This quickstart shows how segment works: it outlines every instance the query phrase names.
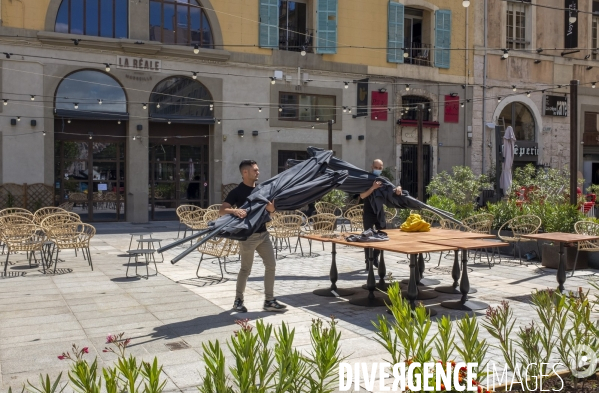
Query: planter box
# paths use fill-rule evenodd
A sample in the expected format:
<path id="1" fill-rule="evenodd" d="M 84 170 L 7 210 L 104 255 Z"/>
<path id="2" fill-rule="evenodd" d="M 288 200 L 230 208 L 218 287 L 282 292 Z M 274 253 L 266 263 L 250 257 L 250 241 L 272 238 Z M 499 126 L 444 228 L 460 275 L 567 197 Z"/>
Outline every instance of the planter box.
<path id="1" fill-rule="evenodd" d="M 541 245 L 542 255 L 542 266 L 553 269 L 557 269 L 559 265 L 559 245 L 553 245 L 546 243 Z M 569 271 L 573 269 L 576 255 L 577 247 L 564 247 L 564 255 L 566 263 L 566 270 Z M 588 268 L 588 255 L 589 253 L 581 251 L 579 254 L 576 269 L 579 270 Z"/>

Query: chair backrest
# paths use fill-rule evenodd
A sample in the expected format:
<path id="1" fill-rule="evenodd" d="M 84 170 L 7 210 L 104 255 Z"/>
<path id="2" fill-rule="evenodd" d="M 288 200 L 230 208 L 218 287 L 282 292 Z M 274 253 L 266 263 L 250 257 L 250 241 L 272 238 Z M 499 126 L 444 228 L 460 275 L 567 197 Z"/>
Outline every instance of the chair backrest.
<path id="1" fill-rule="evenodd" d="M 364 205 L 362 204 L 358 204 L 360 205 L 355 205 L 351 207 L 345 211 L 344 216 L 346 219 L 350 219 L 350 216 L 354 216 L 358 211 L 361 214 L 363 214 L 363 209 Z"/>
<path id="2" fill-rule="evenodd" d="M 33 215 L 30 213 L 31 216 L 27 216 L 23 213 L 19 213 L 17 214 L 0 216 L 0 228 L 9 227 L 15 225 L 20 225 L 35 224 L 33 220 Z"/>
<path id="3" fill-rule="evenodd" d="M 457 223 L 456 222 L 444 219 L 440 223 L 441 229 L 456 230 L 460 230 L 464 229 L 464 226 Z"/>
<path id="4" fill-rule="evenodd" d="M 303 217 L 299 215 L 282 214 L 284 215 L 279 215 L 274 218 L 272 227 L 274 231 L 275 236 L 280 237 L 286 237 L 299 236 L 303 222 Z"/>
<path id="5" fill-rule="evenodd" d="M 0 216 L 9 215 L 20 214 L 24 214 L 33 216 L 33 213 L 26 209 L 20 208 L 5 208 L 7 209 L 0 210 Z"/>
<path id="6" fill-rule="evenodd" d="M 397 209 L 393 208 L 385 208 L 385 210 L 386 222 L 389 223 L 397 216 Z"/>
<path id="7" fill-rule="evenodd" d="M 334 214 L 322 213 L 311 216 L 308 219 L 310 233 L 320 235 L 329 234 L 333 234 L 335 230 L 337 217 Z"/>
<path id="8" fill-rule="evenodd" d="M 203 216 L 203 221 L 207 224 L 210 222 L 217 220 L 220 217 L 219 210 L 207 210 Z"/>
<path id="9" fill-rule="evenodd" d="M 40 248 L 42 243 L 45 239 L 43 232 L 39 230 L 40 228 L 36 225 L 32 223 L 21 223 L 3 227 L 0 231 L 0 239 L 7 245 L 9 252 L 14 251 L 28 251 L 34 248 Z"/>
<path id="10" fill-rule="evenodd" d="M 86 199 L 88 199 L 86 194 L 78 192 L 73 192 L 75 193 L 70 193 L 68 196 L 69 201 L 76 202 L 83 202 L 88 200 Z"/>
<path id="11" fill-rule="evenodd" d="M 60 213 L 56 213 L 47 216 L 43 218 L 40 224 L 41 228 L 45 230 L 52 228 L 52 227 L 69 223 L 80 223 L 81 221 L 78 215 Z"/>
<path id="12" fill-rule="evenodd" d="M 278 211 L 275 211 L 275 213 L 271 215 L 272 220 L 273 219 L 278 216 L 289 215 L 294 215 L 302 217 L 303 223 L 303 224 L 307 224 L 308 218 L 302 211 L 298 210 L 282 210 Z"/>
<path id="13" fill-rule="evenodd" d="M 207 207 L 206 210 L 211 211 L 219 211 L 222 205 L 223 204 L 214 204 Z"/>
<path id="14" fill-rule="evenodd" d="M 72 211 L 74 206 L 74 202 L 66 202 L 58 206 L 60 208 L 70 212 Z"/>
<path id="15" fill-rule="evenodd" d="M 181 220 L 181 214 L 187 212 L 201 210 L 201 208 L 197 206 L 193 205 L 181 205 L 177 207 L 176 212 L 176 213 L 180 220 Z"/>
<path id="16" fill-rule="evenodd" d="M 587 220 L 583 220 L 575 223 L 574 228 L 576 233 L 578 234 L 594 236 L 599 236 L 599 224 Z M 599 251 L 599 240 L 595 241 L 590 241 L 578 242 L 578 246 L 580 250 L 593 251 Z"/>
<path id="17" fill-rule="evenodd" d="M 477 215 L 465 218 L 462 222 L 468 232 L 478 233 L 483 234 L 489 234 L 491 231 L 494 218 L 493 214 L 487 213 L 483 213 Z"/>
<path id="18" fill-rule="evenodd" d="M 315 205 L 316 212 L 320 214 L 324 213 L 328 214 L 332 214 L 338 217 L 342 216 L 342 212 L 341 208 L 331 203 L 325 202 L 317 202 Z"/>
<path id="19" fill-rule="evenodd" d="M 76 222 L 71 222 L 53 226 L 47 229 L 47 236 L 60 248 L 78 248 L 77 245 L 89 246 L 89 242 L 92 237 L 95 236 L 96 230 L 92 225 L 86 223 Z"/>
<path id="20" fill-rule="evenodd" d="M 34 221 L 38 224 L 40 224 L 43 219 L 47 216 L 57 213 L 68 213 L 67 211 L 61 208 L 57 207 L 45 207 L 37 210 L 34 214 Z"/>
<path id="21" fill-rule="evenodd" d="M 523 235 L 532 234 L 537 233 L 540 228 L 542 223 L 541 219 L 537 216 L 533 215 L 524 215 L 512 218 L 506 225 L 512 230 L 514 236 L 519 237 Z"/>

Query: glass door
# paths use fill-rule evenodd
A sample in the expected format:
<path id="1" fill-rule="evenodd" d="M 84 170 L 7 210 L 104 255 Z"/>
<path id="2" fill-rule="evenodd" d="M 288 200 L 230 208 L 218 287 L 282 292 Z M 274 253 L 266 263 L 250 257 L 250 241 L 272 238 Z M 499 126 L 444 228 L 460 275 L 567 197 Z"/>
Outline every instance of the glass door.
<path id="1" fill-rule="evenodd" d="M 65 140 L 56 140 L 55 145 L 55 198 L 57 203 L 74 202 L 73 211 L 80 215 L 83 221 L 116 221 L 125 219 L 125 142 L 86 140 L 73 141 Z"/>

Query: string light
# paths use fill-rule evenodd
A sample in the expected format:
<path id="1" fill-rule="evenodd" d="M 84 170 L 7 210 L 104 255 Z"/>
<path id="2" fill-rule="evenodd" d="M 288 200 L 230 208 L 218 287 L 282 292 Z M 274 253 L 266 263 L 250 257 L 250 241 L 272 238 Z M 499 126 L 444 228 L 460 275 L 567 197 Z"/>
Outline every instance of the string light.
<path id="1" fill-rule="evenodd" d="M 31 95 L 31 101 L 34 101 L 35 99 L 35 95 Z"/>
<path id="2" fill-rule="evenodd" d="M 170 119 L 168 122 L 169 126 L 171 123 Z"/>
<path id="3" fill-rule="evenodd" d="M 194 80 L 197 79 L 197 72 L 192 72 L 192 77 Z"/>
<path id="4" fill-rule="evenodd" d="M 517 90 L 517 89 L 516 85 L 512 85 L 512 89 L 515 93 Z"/>
<path id="5" fill-rule="evenodd" d="M 316 127 L 313 125 L 310 127 L 313 129 Z"/>
<path id="6" fill-rule="evenodd" d="M 106 72 L 110 72 L 110 63 L 104 63 Z"/>
<path id="7" fill-rule="evenodd" d="M 408 58 L 409 56 L 408 49 L 406 48 L 402 48 L 403 52 L 404 52 L 403 55 L 404 58 Z"/>
<path id="8" fill-rule="evenodd" d="M 596 88 L 596 82 L 593 82 L 592 84 L 592 88 Z"/>
<path id="9" fill-rule="evenodd" d="M 136 140 L 136 136 L 134 135 L 132 139 L 133 139 L 134 142 Z"/>
<path id="10" fill-rule="evenodd" d="M 498 97 L 497 100 L 498 103 L 501 102 L 501 97 Z"/>
<path id="11" fill-rule="evenodd" d="M 303 46 L 301 52 L 300 51 L 301 56 L 306 56 L 306 53 L 305 46 Z"/>
<path id="12" fill-rule="evenodd" d="M 45 136 L 46 136 L 46 132 L 44 131 L 42 131 L 42 135 Z"/>
<path id="13" fill-rule="evenodd" d="M 221 120 L 219 118 L 217 121 L 217 124 L 221 124 Z"/>
<path id="14" fill-rule="evenodd" d="M 3 101 L 3 105 L 6 106 L 8 105 L 8 99 L 4 99 Z"/>
<path id="15" fill-rule="evenodd" d="M 504 60 L 508 58 L 509 56 L 509 49 L 503 49 L 504 52 L 502 56 L 502 60 L 503 58 Z"/>
<path id="16" fill-rule="evenodd" d="M 199 48 L 198 44 L 195 44 L 194 47 L 193 51 L 195 55 L 196 54 L 199 54 Z"/>
<path id="17" fill-rule="evenodd" d="M 101 106 L 103 102 L 102 99 L 98 99 L 99 106 L 100 104 Z"/>
<path id="18" fill-rule="evenodd" d="M 120 119 L 117 123 L 118 124 L 120 125 L 121 123 Z"/>
<path id="19" fill-rule="evenodd" d="M 74 103 L 74 109 L 78 109 L 78 103 Z"/>
<path id="20" fill-rule="evenodd" d="M 212 111 L 214 106 L 212 105 L 214 104 L 210 104 L 209 106 L 211 112 Z"/>
<path id="21" fill-rule="evenodd" d="M 349 88 L 349 82 L 344 82 L 344 88 L 347 89 Z"/>
<path id="22" fill-rule="evenodd" d="M 343 112 L 346 113 L 347 111 L 347 107 L 345 106 L 343 106 Z"/>
<path id="23" fill-rule="evenodd" d="M 351 107 L 349 107 L 348 112 L 351 113 L 352 113 L 352 111 Z"/>
<path id="24" fill-rule="evenodd" d="M 69 125 L 71 123 L 71 119 L 68 119 L 67 122 Z"/>
<path id="25" fill-rule="evenodd" d="M 463 109 L 464 107 L 464 102 L 463 102 L 460 104 Z"/>
<path id="26" fill-rule="evenodd" d="M 270 77 L 271 81 L 271 83 L 273 86 L 276 82 L 276 78 L 274 77 Z"/>
<path id="27" fill-rule="evenodd" d="M 278 111 L 281 112 L 283 111 L 282 105 L 281 107 L 280 105 Z"/>
<path id="28" fill-rule="evenodd" d="M 159 108 L 160 108 L 160 103 L 157 103 L 156 107 Z"/>
<path id="29" fill-rule="evenodd" d="M 90 141 L 93 137 L 92 135 L 94 134 L 90 133 L 89 137 Z"/>
<path id="30" fill-rule="evenodd" d="M 21 119 L 21 117 L 19 116 L 17 116 L 17 121 L 20 121 Z"/>
<path id="31" fill-rule="evenodd" d="M 259 112 L 262 112 L 262 108 L 260 106 L 259 108 Z"/>
<path id="32" fill-rule="evenodd" d="M 526 94 L 527 97 L 530 97 L 531 96 L 531 92 L 529 90 Z"/>
<path id="33" fill-rule="evenodd" d="M 577 10 L 571 10 L 571 13 L 569 17 L 569 23 L 573 24 L 574 23 L 576 22 L 577 18 L 576 16 Z"/>
<path id="34" fill-rule="evenodd" d="M 147 105 L 148 104 L 144 103 L 143 102 L 142 107 L 145 111 L 147 109 Z"/>
<path id="35" fill-rule="evenodd" d="M 410 89 L 410 85 L 408 84 L 406 84 L 406 91 L 409 91 Z"/>

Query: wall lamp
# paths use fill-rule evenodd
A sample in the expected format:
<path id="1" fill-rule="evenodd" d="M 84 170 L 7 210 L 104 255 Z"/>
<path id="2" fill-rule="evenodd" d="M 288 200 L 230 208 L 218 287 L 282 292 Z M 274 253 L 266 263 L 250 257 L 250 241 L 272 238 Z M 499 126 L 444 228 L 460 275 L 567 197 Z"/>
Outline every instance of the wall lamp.
<path id="1" fill-rule="evenodd" d="M 365 136 L 363 135 L 359 135 L 358 138 L 359 141 L 363 141 L 365 138 Z"/>
<path id="2" fill-rule="evenodd" d="M 352 139 L 352 135 L 346 135 L 346 140 L 351 140 Z"/>
<path id="3" fill-rule="evenodd" d="M 244 134 L 244 130 L 238 130 L 238 136 L 242 137 L 243 139 Z"/>
<path id="4" fill-rule="evenodd" d="M 259 132 L 257 130 L 254 130 L 253 132 L 252 130 L 252 134 L 255 138 L 255 136 L 258 136 Z"/>
<path id="5" fill-rule="evenodd" d="M 450 93 L 450 96 L 453 97 L 457 97 L 458 95 L 458 93 Z"/>

